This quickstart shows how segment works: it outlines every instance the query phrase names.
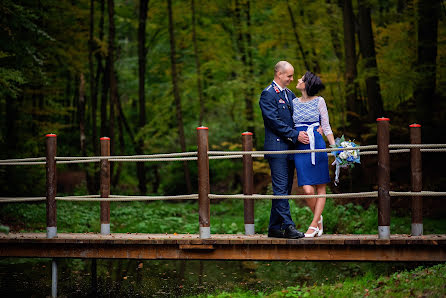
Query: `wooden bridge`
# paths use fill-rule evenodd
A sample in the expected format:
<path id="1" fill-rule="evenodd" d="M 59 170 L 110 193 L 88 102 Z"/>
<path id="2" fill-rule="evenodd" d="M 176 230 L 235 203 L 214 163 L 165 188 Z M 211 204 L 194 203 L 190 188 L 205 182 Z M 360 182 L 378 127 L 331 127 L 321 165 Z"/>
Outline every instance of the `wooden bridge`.
<path id="1" fill-rule="evenodd" d="M 56 135 L 47 135 L 47 151 L 46 162 L 35 159 L 0 161 L 0 165 L 13 165 L 17 162 L 24 164 L 45 164 L 47 171 L 47 197 L 39 198 L 16 199 L 6 198 L 0 199 L 0 203 L 35 200 L 46 200 L 47 214 L 47 233 L 0 234 L 0 257 L 96 258 L 175 259 L 252 260 L 312 260 L 331 261 L 335 260 L 350 261 L 446 261 L 446 235 L 423 235 L 422 210 L 422 197 L 427 195 L 446 196 L 446 193 L 422 191 L 421 162 L 421 153 L 424 148 L 444 148 L 433 152 L 445 152 L 446 144 L 422 145 L 420 124 L 411 125 L 411 145 L 405 145 L 394 153 L 411 152 L 412 184 L 411 192 L 393 192 L 389 189 L 390 183 L 389 148 L 396 148 L 389 144 L 389 118 L 379 118 L 377 122 L 378 126 L 378 145 L 360 146 L 361 149 L 379 149 L 373 152 L 361 152 L 361 154 L 378 154 L 378 191 L 365 193 L 345 194 L 330 194 L 325 197 L 378 197 L 378 227 L 376 235 L 325 235 L 316 238 L 295 240 L 289 239 L 268 238 L 264 235 L 255 234 L 254 223 L 254 199 L 304 198 L 308 196 L 262 196 L 253 194 L 253 173 L 252 158 L 262 152 L 252 150 L 252 133 L 242 133 L 243 152 L 228 152 L 235 158 L 243 158 L 243 195 L 218 195 L 210 193 L 209 174 L 209 158 L 226 158 L 225 152 L 208 152 L 208 128 L 202 127 L 197 128 L 198 152 L 182 153 L 180 159 L 171 158 L 172 154 L 166 154 L 150 156 L 122 157 L 110 156 L 110 138 L 101 138 L 101 157 L 81 157 L 70 159 L 56 156 Z M 110 162 L 125 161 L 165 161 L 167 160 L 198 160 L 198 194 L 192 195 L 168 197 L 114 196 L 110 194 Z M 116 234 L 110 232 L 110 201 L 148 200 L 167 199 L 198 199 L 199 211 L 199 233 L 194 235 L 158 234 Z M 100 195 L 77 197 L 56 197 L 56 163 L 68 163 L 71 162 L 101 162 L 101 178 Z M 56 200 L 100 201 L 101 209 L 101 234 L 57 233 Z M 210 235 L 210 200 L 221 198 L 244 199 L 245 235 Z M 412 235 L 391 235 L 390 230 L 390 197 L 403 195 L 412 196 Z M 315 149 L 329 152 L 337 149 Z"/>
<path id="2" fill-rule="evenodd" d="M 376 235 L 325 235 L 316 238 L 288 239 L 269 238 L 264 235 L 243 235 L 217 234 L 208 239 L 200 239 L 199 235 L 149 234 L 117 234 L 104 235 L 93 233 L 60 233 L 56 237 L 48 239 L 45 233 L 30 233 L 16 234 L 12 233 L 8 235 L 0 235 L 0 256 L 5 257 L 73 258 L 150 259 L 253 260 L 284 261 L 290 260 L 305 261 L 439 261 L 446 261 L 446 235 L 427 235 L 423 236 L 393 235 L 389 239 L 383 240 Z"/>

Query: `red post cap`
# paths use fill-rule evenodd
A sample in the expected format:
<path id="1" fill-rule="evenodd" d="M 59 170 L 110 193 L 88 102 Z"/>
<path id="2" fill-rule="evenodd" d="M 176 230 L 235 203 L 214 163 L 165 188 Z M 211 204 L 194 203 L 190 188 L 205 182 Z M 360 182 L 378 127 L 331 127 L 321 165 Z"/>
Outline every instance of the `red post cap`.
<path id="1" fill-rule="evenodd" d="M 381 117 L 382 118 L 377 118 L 376 121 L 390 121 L 390 119 L 389 118 Z"/>
<path id="2" fill-rule="evenodd" d="M 57 137 L 57 135 L 55 134 L 47 134 L 46 137 Z"/>
<path id="3" fill-rule="evenodd" d="M 197 127 L 197 130 L 208 130 L 208 127 L 200 126 L 201 127 Z"/>
<path id="4" fill-rule="evenodd" d="M 101 137 L 100 140 L 110 140 L 110 138 L 108 137 Z"/>
<path id="5" fill-rule="evenodd" d="M 243 132 L 242 135 L 253 135 L 253 133 L 251 132 Z"/>
<path id="6" fill-rule="evenodd" d="M 419 124 L 414 123 L 414 124 L 409 125 L 409 127 L 421 127 L 421 125 Z"/>

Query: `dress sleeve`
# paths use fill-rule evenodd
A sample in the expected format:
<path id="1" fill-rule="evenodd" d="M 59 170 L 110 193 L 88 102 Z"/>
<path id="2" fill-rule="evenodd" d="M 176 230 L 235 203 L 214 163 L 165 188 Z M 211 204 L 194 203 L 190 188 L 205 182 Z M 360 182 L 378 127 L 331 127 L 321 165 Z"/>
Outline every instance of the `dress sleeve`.
<path id="1" fill-rule="evenodd" d="M 323 130 L 325 136 L 330 135 L 328 134 L 333 134 L 331 127 L 329 123 L 329 117 L 327 107 L 325 101 L 321 96 L 318 103 L 318 109 L 321 116 L 321 126 Z"/>

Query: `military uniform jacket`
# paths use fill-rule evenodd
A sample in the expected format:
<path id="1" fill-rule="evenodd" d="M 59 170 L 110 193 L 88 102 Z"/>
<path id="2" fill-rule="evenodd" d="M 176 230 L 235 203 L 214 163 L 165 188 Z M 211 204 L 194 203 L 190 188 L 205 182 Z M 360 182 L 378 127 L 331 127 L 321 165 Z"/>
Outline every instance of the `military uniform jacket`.
<path id="1" fill-rule="evenodd" d="M 292 100 L 296 97 L 292 91 L 286 88 L 282 92 L 273 81 L 269 86 L 262 91 L 259 103 L 261 109 L 264 122 L 265 132 L 264 150 L 269 151 L 292 150 L 296 147 L 293 145 L 297 142 L 298 132 L 293 128 L 294 126 L 292 115 L 293 115 L 293 107 Z M 268 155 L 265 158 L 287 158 L 286 154 Z M 285 96 L 285 91 L 287 95 L 288 101 Z"/>

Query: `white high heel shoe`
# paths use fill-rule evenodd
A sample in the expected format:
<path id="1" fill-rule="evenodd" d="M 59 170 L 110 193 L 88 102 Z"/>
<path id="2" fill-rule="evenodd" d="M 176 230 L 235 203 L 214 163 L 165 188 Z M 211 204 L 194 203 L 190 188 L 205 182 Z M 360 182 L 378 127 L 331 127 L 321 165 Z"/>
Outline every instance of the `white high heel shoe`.
<path id="1" fill-rule="evenodd" d="M 318 236 L 319 229 L 318 227 L 314 227 L 310 226 L 309 229 L 311 229 L 315 231 L 309 234 L 305 233 L 304 236 L 305 234 L 305 238 L 311 238 L 316 237 L 317 234 Z"/>
<path id="2" fill-rule="evenodd" d="M 319 223 L 321 224 L 321 228 L 319 229 L 317 237 L 318 235 L 318 237 L 322 236 L 323 232 L 323 218 L 321 214 L 321 218 L 319 222 L 318 220 L 318 225 Z"/>

